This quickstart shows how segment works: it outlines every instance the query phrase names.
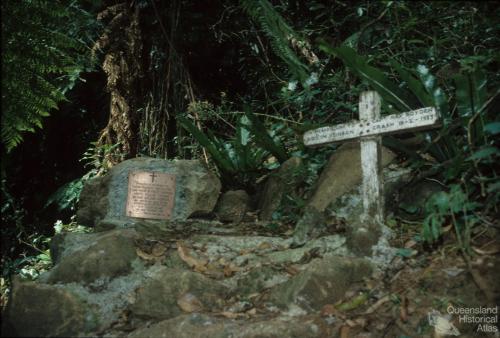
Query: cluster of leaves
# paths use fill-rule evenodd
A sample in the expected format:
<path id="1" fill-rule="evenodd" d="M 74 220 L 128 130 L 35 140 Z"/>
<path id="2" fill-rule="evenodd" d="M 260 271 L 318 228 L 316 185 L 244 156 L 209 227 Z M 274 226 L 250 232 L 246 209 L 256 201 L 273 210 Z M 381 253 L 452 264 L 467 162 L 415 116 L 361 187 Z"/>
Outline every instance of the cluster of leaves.
<path id="1" fill-rule="evenodd" d="M 4 298 L 6 290 L 2 287 L 9 284 L 8 279 L 13 273 L 18 274 L 26 278 L 36 278 L 42 272 L 48 269 L 51 263 L 48 248 L 49 238 L 42 234 L 31 229 L 25 225 L 25 217 L 26 211 L 21 208 L 18 201 L 11 196 L 6 187 L 5 180 L 3 178 L 1 188 L 2 201 L 1 214 L 1 219 L 3 226 L 1 230 L 2 236 L 2 256 L 1 260 L 2 298 Z M 19 251 L 20 245 L 24 245 L 24 249 Z M 18 243 L 10 243 L 13 239 Z"/>
<path id="2" fill-rule="evenodd" d="M 91 34 L 94 21 L 91 16 L 73 3 L 62 1 L 6 1 L 2 2 L 2 110 L 1 137 L 2 143 L 8 152 L 20 143 L 24 132 L 34 132 L 36 127 L 41 128 L 43 118 L 49 116 L 50 110 L 57 109 L 58 103 L 64 99 L 64 93 L 73 87 L 80 74 L 85 68 L 90 66 L 88 49 L 85 47 L 87 34 Z M 83 35 L 85 29 L 88 33 Z"/>
<path id="3" fill-rule="evenodd" d="M 257 177 L 259 171 L 265 167 L 272 169 L 275 163 L 273 162 L 266 165 L 266 160 L 271 154 L 280 162 L 285 161 L 288 157 L 287 151 L 278 137 L 274 137 L 267 130 L 257 116 L 253 114 L 249 107 L 245 107 L 245 113 L 238 119 L 234 135 L 231 139 L 221 140 L 208 128 L 206 133 L 199 129 L 191 120 L 186 117 L 178 117 L 179 122 L 210 154 L 220 172 L 225 183 L 234 186 L 251 186 Z"/>

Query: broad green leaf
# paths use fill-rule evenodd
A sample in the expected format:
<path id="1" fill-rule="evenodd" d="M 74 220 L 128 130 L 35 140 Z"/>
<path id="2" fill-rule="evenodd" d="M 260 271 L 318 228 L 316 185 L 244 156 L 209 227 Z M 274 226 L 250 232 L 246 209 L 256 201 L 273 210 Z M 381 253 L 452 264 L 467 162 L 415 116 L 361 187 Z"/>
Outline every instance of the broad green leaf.
<path id="1" fill-rule="evenodd" d="M 403 69 L 402 65 L 395 61 L 391 59 L 390 63 L 393 68 L 397 71 L 400 76 L 402 80 L 404 80 L 412 92 L 419 100 L 422 105 L 426 107 L 430 106 L 434 106 L 434 101 L 432 97 L 426 90 L 421 81 L 420 81 L 407 71 Z M 417 108 L 416 106 L 412 108 Z"/>
<path id="2" fill-rule="evenodd" d="M 430 224 L 433 217 L 433 215 L 428 215 L 424 221 L 422 229 L 422 236 L 425 241 L 428 242 L 432 243 L 433 242 L 430 228 Z"/>
<path id="3" fill-rule="evenodd" d="M 396 255 L 407 258 L 411 257 L 414 253 L 414 250 L 409 248 L 400 248 L 396 251 Z"/>
<path id="4" fill-rule="evenodd" d="M 491 122 L 493 123 L 489 123 L 484 126 L 484 131 L 485 131 L 492 135 L 496 135 L 496 134 L 500 133 L 500 122 Z"/>
<path id="5" fill-rule="evenodd" d="M 491 193 L 496 191 L 500 191 L 500 181 L 498 182 L 496 182 L 488 185 L 487 190 L 488 193 Z"/>
<path id="6" fill-rule="evenodd" d="M 436 207 L 438 211 L 442 213 L 446 213 L 449 208 L 450 201 L 449 200 L 449 196 L 447 193 L 443 192 L 438 192 L 433 195 L 429 202 L 434 206 Z"/>
<path id="7" fill-rule="evenodd" d="M 494 155 L 498 155 L 500 154 L 500 150 L 498 148 L 494 147 L 485 147 L 475 152 L 469 157 L 465 160 L 471 161 L 469 160 L 479 160 Z"/>
<path id="8" fill-rule="evenodd" d="M 487 97 L 487 80 L 485 71 L 481 69 L 477 69 L 475 72 L 470 75 L 472 91 L 471 91 L 473 102 L 473 109 L 475 113 L 480 111 L 486 103 Z"/>
<path id="9" fill-rule="evenodd" d="M 286 150 L 280 142 L 274 140 L 268 133 L 266 128 L 258 118 L 252 112 L 248 106 L 244 107 L 245 114 L 251 122 L 250 128 L 252 133 L 255 135 L 255 142 L 263 148 L 267 150 L 272 154 L 282 163 L 288 159 L 288 155 Z"/>
<path id="10" fill-rule="evenodd" d="M 216 147 L 213 140 L 211 140 L 190 121 L 187 118 L 179 116 L 177 118 L 182 127 L 186 129 L 210 154 L 213 158 L 216 163 L 218 163 L 219 168 L 227 173 L 234 173 L 235 169 L 231 162 L 229 158 Z"/>
<path id="11" fill-rule="evenodd" d="M 435 86 L 436 80 L 434 76 L 430 73 L 430 71 L 427 66 L 421 64 L 417 66 L 417 71 L 424 86 L 428 93 L 430 94 L 432 93 Z"/>
<path id="12" fill-rule="evenodd" d="M 456 95 L 458 112 L 461 117 L 472 117 L 474 108 L 472 100 L 471 91 L 470 80 L 468 75 L 458 74 L 454 76 L 456 88 Z"/>
<path id="13" fill-rule="evenodd" d="M 245 128 L 243 124 L 239 124 L 241 125 L 237 128 L 238 137 L 238 141 L 239 141 L 241 145 L 245 146 L 249 143 L 251 136 L 250 131 L 246 128 Z M 246 116 L 241 117 L 246 119 Z"/>
<path id="14" fill-rule="evenodd" d="M 436 219 L 438 218 L 433 218 L 432 222 L 431 223 L 431 229 L 432 237 L 433 241 L 434 241 L 438 240 L 441 234 L 441 230 L 442 224 L 441 220 Z"/>
<path id="15" fill-rule="evenodd" d="M 430 70 L 424 65 L 417 65 L 417 72 L 419 76 L 424 88 L 427 93 L 432 99 L 433 104 L 430 105 L 437 107 L 442 115 L 445 119 L 445 125 L 447 125 L 449 121 L 446 120 L 450 115 L 448 103 L 448 100 L 443 90 L 439 87 L 437 87 L 436 80 L 435 76 L 431 74 Z"/>
<path id="16" fill-rule="evenodd" d="M 335 55 L 341 59 L 347 67 L 353 71 L 359 77 L 368 81 L 373 88 L 381 95 L 386 102 L 391 104 L 401 111 L 407 111 L 412 109 L 412 106 L 415 106 L 415 101 L 411 99 L 411 94 L 405 90 L 400 88 L 387 77 L 381 70 L 369 65 L 365 57 L 358 55 L 354 49 L 344 46 L 334 48 L 324 42 L 320 42 L 320 49 L 329 54 Z"/>

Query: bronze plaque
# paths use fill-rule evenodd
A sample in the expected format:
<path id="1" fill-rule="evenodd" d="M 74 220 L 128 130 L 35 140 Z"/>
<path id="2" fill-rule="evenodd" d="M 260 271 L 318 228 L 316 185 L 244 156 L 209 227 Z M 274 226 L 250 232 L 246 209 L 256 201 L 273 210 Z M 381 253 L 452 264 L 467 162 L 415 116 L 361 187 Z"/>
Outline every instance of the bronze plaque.
<path id="1" fill-rule="evenodd" d="M 174 202 L 176 181 L 174 175 L 166 173 L 145 171 L 133 171 L 129 173 L 128 184 L 128 191 L 126 209 L 126 215 L 130 217 L 153 219 L 169 219 L 172 213 Z"/>

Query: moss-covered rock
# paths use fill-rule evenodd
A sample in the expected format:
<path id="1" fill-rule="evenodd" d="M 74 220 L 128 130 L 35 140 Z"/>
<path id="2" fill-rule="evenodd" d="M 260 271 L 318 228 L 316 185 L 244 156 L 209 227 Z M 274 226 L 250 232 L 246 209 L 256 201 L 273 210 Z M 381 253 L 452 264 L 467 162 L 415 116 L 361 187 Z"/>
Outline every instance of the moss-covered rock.
<path id="1" fill-rule="evenodd" d="M 217 205 L 216 212 L 219 219 L 224 222 L 240 222 L 243 218 L 245 214 L 249 207 L 250 199 L 247 193 L 243 190 L 237 190 L 235 191 L 228 191 L 223 194 L 220 199 Z"/>
<path id="2" fill-rule="evenodd" d="M 198 299 L 204 309 L 211 309 L 212 311 L 222 307 L 224 299 L 229 296 L 229 289 L 220 283 L 204 276 L 202 274 L 190 271 L 166 268 L 163 268 L 154 273 L 146 283 L 137 290 L 136 294 L 135 301 L 130 307 L 131 312 L 137 317 L 162 319 L 171 318 L 180 315 L 182 312 L 177 303 L 178 298 L 188 292 Z"/>
<path id="3" fill-rule="evenodd" d="M 125 221 L 122 224 L 136 220 L 125 215 L 126 202 L 128 190 L 128 176 L 131 171 L 153 171 L 172 174 L 176 175 L 176 183 L 173 209 L 171 219 L 185 219 L 193 215 L 204 214 L 212 212 L 218 199 L 221 186 L 219 179 L 197 160 L 177 160 L 173 161 L 144 157 L 124 161 L 112 168 L 105 176 L 92 179 L 86 183 L 81 193 L 77 215 L 77 221 L 81 224 L 88 226 L 96 226 L 102 219 L 111 219 Z"/>
<path id="4" fill-rule="evenodd" d="M 95 315 L 85 303 L 74 294 L 65 289 L 55 286 L 30 282 L 21 282 L 15 281 L 13 285 L 12 291 L 4 319 L 9 325 L 10 331 L 5 332 L 2 327 L 2 336 L 41 337 L 64 337 L 82 335 L 93 330 L 98 325 L 97 320 Z"/>
<path id="5" fill-rule="evenodd" d="M 291 320 L 291 318 L 274 318 L 251 322 L 247 321 L 239 321 L 217 318 L 202 314 L 193 314 L 189 315 L 184 315 L 174 318 L 162 321 L 149 327 L 137 330 L 130 334 L 129 338 L 155 338 L 159 337 L 194 338 L 279 338 L 283 337 L 294 338 L 300 338 L 327 337 L 331 336 L 311 319 Z"/>
<path id="6" fill-rule="evenodd" d="M 289 307 L 293 304 L 297 305 L 308 310 L 318 310 L 327 304 L 332 304 L 339 300 L 353 284 L 360 281 L 371 274 L 372 270 L 371 264 L 365 259 L 334 256 L 325 256 L 324 258 L 315 260 L 303 271 L 288 281 L 275 287 L 271 293 L 271 300 L 276 304 L 282 307 Z"/>
<path id="7" fill-rule="evenodd" d="M 99 278 L 107 278 L 111 279 L 117 276 L 127 274 L 131 269 L 131 263 L 137 257 L 134 242 L 134 231 L 122 231 L 116 230 L 108 233 L 104 233 L 92 243 L 87 245 L 83 244 L 81 249 L 66 249 L 71 250 L 71 254 L 64 257 L 51 271 L 47 279 L 48 283 L 61 283 L 80 282 L 84 284 L 88 284 L 93 282 Z M 93 240 L 96 234 L 88 234 Z"/>

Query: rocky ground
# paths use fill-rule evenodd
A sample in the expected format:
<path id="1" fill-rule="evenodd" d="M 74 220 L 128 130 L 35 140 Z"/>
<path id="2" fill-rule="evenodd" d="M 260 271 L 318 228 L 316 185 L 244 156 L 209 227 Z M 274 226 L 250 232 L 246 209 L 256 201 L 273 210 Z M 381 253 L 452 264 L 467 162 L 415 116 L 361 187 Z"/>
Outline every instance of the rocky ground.
<path id="1" fill-rule="evenodd" d="M 51 250 L 55 267 L 35 282 L 15 281 L 3 322 L 2 333 L 26 336 L 180 337 L 431 337 L 435 328 L 428 323 L 428 312 L 435 310 L 444 314 L 449 305 L 470 307 L 487 304 L 487 298 L 498 296 L 498 267 L 497 242 L 484 242 L 479 246 L 481 238 L 477 238 L 477 257 L 468 268 L 454 246 L 443 246 L 440 252 L 427 252 L 406 235 L 393 235 L 391 242 L 394 248 L 384 247 L 372 258 L 355 258 L 346 245 L 341 224 L 331 224 L 301 247 L 293 247 L 292 228 L 285 225 L 271 228 L 265 223 L 251 222 L 228 224 L 213 221 L 192 220 L 180 222 L 149 221 L 137 222 L 128 227 L 87 234 L 71 233 L 55 236 Z M 474 333 L 477 328 L 472 324 L 460 324 L 455 316 L 450 319 L 462 334 L 473 336 L 493 336 Z M 474 279 L 470 273 L 471 268 L 478 279 Z"/>
<path id="2" fill-rule="evenodd" d="M 464 308 L 495 305 L 498 301 L 499 259 L 498 225 L 489 219 L 472 229 L 471 253 L 464 258 L 457 246 L 452 225 L 443 227 L 444 243 L 429 249 L 415 239 L 421 230 L 421 222 L 404 221 L 393 213 L 387 222 L 390 227 L 376 228 L 369 224 L 355 223 L 362 211 L 360 189 L 359 147 L 344 145 L 336 151 L 323 170 L 302 214 L 284 223 L 274 220 L 274 216 L 286 196 L 300 196 L 300 158 L 291 158 L 266 179 L 262 192 L 252 203 L 250 196 L 243 190 L 221 192 L 219 179 L 197 161 L 170 161 L 142 158 L 125 161 L 111 169 L 107 175 L 90 180 L 81 191 L 77 222 L 92 228 L 92 233 L 59 233 L 51 240 L 51 258 L 55 266 L 35 281 L 14 279 L 7 306 L 2 316 L 2 334 L 6 336 L 155 337 L 189 338 L 202 337 L 248 338 L 267 337 L 439 337 L 444 333 L 491 337 L 498 328 L 498 320 L 486 327 L 459 321 L 459 315 L 446 313 L 449 307 Z M 135 170 L 161 172 L 176 175 L 175 201 L 171 221 L 147 221 L 125 216 L 128 173 Z M 387 208 L 406 204 L 421 208 L 432 192 L 443 190 L 440 185 L 430 181 L 409 186 L 410 170 L 397 165 L 389 165 L 392 155 L 385 150 L 385 197 Z M 405 193 L 397 197 L 401 186 Z"/>

